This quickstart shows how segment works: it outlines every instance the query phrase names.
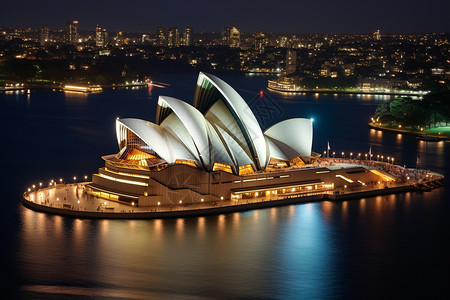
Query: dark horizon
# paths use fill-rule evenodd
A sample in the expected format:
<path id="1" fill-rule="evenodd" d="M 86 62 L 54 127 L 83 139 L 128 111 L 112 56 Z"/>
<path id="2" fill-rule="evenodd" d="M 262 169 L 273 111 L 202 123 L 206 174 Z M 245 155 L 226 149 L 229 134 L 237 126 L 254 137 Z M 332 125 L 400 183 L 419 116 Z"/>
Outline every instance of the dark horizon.
<path id="1" fill-rule="evenodd" d="M 25 28 L 39 28 L 46 25 L 53 29 L 64 29 L 66 20 L 79 20 L 81 30 L 93 30 L 97 24 L 109 31 L 123 30 L 129 32 L 153 32 L 158 26 L 183 28 L 187 25 L 193 26 L 196 32 L 220 32 L 224 26 L 236 26 L 243 32 L 253 32 L 260 30 L 276 33 L 286 33 L 351 34 L 371 33 L 379 29 L 383 33 L 444 33 L 450 31 L 450 20 L 448 16 L 450 5 L 448 1 L 442 0 L 435 1 L 432 6 L 425 6 L 420 1 L 393 1 L 383 0 L 367 4 L 352 0 L 345 3 L 339 3 L 329 0 L 324 0 L 313 3 L 289 3 L 285 1 L 276 2 L 265 0 L 258 1 L 257 4 L 233 0 L 229 0 L 221 5 L 202 0 L 194 0 L 188 3 L 178 0 L 153 4 L 146 1 L 136 0 L 130 1 L 126 4 L 113 4 L 109 1 L 78 1 L 77 5 L 51 0 L 40 2 L 25 0 L 18 4 L 8 2 L 4 3 L 0 12 L 0 27 Z"/>

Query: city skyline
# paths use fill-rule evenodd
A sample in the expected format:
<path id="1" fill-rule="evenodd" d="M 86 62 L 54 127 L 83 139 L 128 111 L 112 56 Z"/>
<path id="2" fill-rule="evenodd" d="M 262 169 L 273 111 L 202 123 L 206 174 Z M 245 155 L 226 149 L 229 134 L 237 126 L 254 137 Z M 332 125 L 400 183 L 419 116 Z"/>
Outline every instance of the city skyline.
<path id="1" fill-rule="evenodd" d="M 244 32 L 253 32 L 261 29 L 269 32 L 304 33 L 368 33 L 379 29 L 385 33 L 447 32 L 450 27 L 450 22 L 446 15 L 450 5 L 447 1 L 439 0 L 434 2 L 432 6 L 422 6 L 419 2 L 389 1 L 382 0 L 375 3 L 368 4 L 351 1 L 344 4 L 326 0 L 313 3 L 294 3 L 265 1 L 240 3 L 234 0 L 230 0 L 220 6 L 201 0 L 197 0 L 186 3 L 182 1 L 163 2 L 152 4 L 142 1 L 132 1 L 125 7 L 121 5 L 113 5 L 105 1 L 90 2 L 78 1 L 78 5 L 69 7 L 64 3 L 50 0 L 43 4 L 25 0 L 19 5 L 4 2 L 0 15 L 0 27 L 40 27 L 47 25 L 51 28 L 63 28 L 66 20 L 79 20 L 81 30 L 95 28 L 97 24 L 112 31 L 121 29 L 127 31 L 154 31 L 158 26 L 183 28 L 187 25 L 191 25 L 198 31 L 220 32 L 224 26 L 236 26 Z"/>

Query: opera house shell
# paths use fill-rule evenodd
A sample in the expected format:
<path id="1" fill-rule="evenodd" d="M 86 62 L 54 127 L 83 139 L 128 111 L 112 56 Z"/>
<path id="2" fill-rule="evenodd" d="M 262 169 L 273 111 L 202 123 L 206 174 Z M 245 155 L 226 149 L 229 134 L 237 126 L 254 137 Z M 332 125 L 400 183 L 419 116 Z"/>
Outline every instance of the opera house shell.
<path id="1" fill-rule="evenodd" d="M 206 171 L 215 171 L 220 170 L 238 175 L 242 175 L 264 170 L 279 165 L 289 165 L 295 158 L 298 163 L 304 163 L 309 161 L 311 155 L 312 135 L 312 121 L 308 119 L 297 118 L 284 121 L 274 125 L 263 133 L 252 111 L 242 97 L 224 81 L 212 75 L 200 73 L 195 93 L 193 106 L 181 100 L 170 97 L 160 96 L 158 103 L 155 123 L 138 119 L 117 119 L 116 124 L 117 137 L 120 151 L 117 157 L 123 160 L 136 160 L 137 164 L 151 167 L 161 165 L 186 164 L 197 167 Z"/>
<path id="2" fill-rule="evenodd" d="M 335 180 L 309 174 L 304 165 L 309 163 L 317 155 L 311 152 L 313 131 L 312 120 L 303 118 L 288 119 L 273 125 L 263 132 L 253 112 L 241 96 L 229 85 L 218 77 L 201 72 L 198 77 L 194 98 L 193 105 L 171 97 L 159 96 L 155 123 L 144 120 L 131 118 L 116 119 L 117 141 L 120 149 L 117 154 L 104 156 L 105 166 L 93 175 L 93 182 L 88 185 L 88 193 L 103 198 L 141 206 L 170 205 L 240 199 L 276 193 L 286 193 L 304 188 L 319 189 L 329 187 L 328 182 Z"/>

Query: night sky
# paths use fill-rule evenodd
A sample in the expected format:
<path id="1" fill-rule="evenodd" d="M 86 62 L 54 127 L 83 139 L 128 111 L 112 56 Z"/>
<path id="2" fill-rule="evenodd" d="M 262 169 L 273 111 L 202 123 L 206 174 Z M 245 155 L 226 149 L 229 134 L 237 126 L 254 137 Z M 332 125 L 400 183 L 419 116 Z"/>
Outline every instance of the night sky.
<path id="1" fill-rule="evenodd" d="M 445 32 L 450 32 L 450 1 L 446 0 L 416 1 L 382 0 L 375 1 L 349 0 L 342 1 L 334 0 L 311 0 L 307 1 L 265 0 L 254 1 L 236 0 L 209 1 L 201 0 L 162 0 L 158 1 L 144 0 L 98 0 L 84 1 L 27 0 L 15 1 L 10 0 L 1 2 L 0 15 L 0 26 L 9 27 L 39 27 L 47 25 L 54 29 L 65 28 L 65 20 L 79 20 L 81 30 L 94 30 L 96 23 L 110 31 L 121 29 L 128 31 L 154 32 L 158 26 L 183 28 L 187 25 L 192 25 L 195 31 L 220 31 L 223 26 L 236 26 L 245 32 L 253 32 L 260 29 L 271 32 L 314 33 L 368 33 L 379 29 L 384 33 Z"/>

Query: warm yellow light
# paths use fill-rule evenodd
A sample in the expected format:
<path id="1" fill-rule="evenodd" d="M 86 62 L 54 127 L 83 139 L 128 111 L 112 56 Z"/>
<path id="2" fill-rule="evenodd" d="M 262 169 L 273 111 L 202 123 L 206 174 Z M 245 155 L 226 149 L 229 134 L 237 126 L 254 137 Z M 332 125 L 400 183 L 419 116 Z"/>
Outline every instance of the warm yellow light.
<path id="1" fill-rule="evenodd" d="M 148 184 L 143 182 L 128 180 L 117 178 L 103 174 L 99 174 L 99 176 L 106 179 L 123 183 L 131 184 L 136 185 L 144 186 L 148 186 Z"/>
<path id="2" fill-rule="evenodd" d="M 338 174 L 337 176 L 336 174 L 336 177 L 341 178 L 350 183 L 351 183 L 355 182 L 353 180 L 342 175 Z"/>

